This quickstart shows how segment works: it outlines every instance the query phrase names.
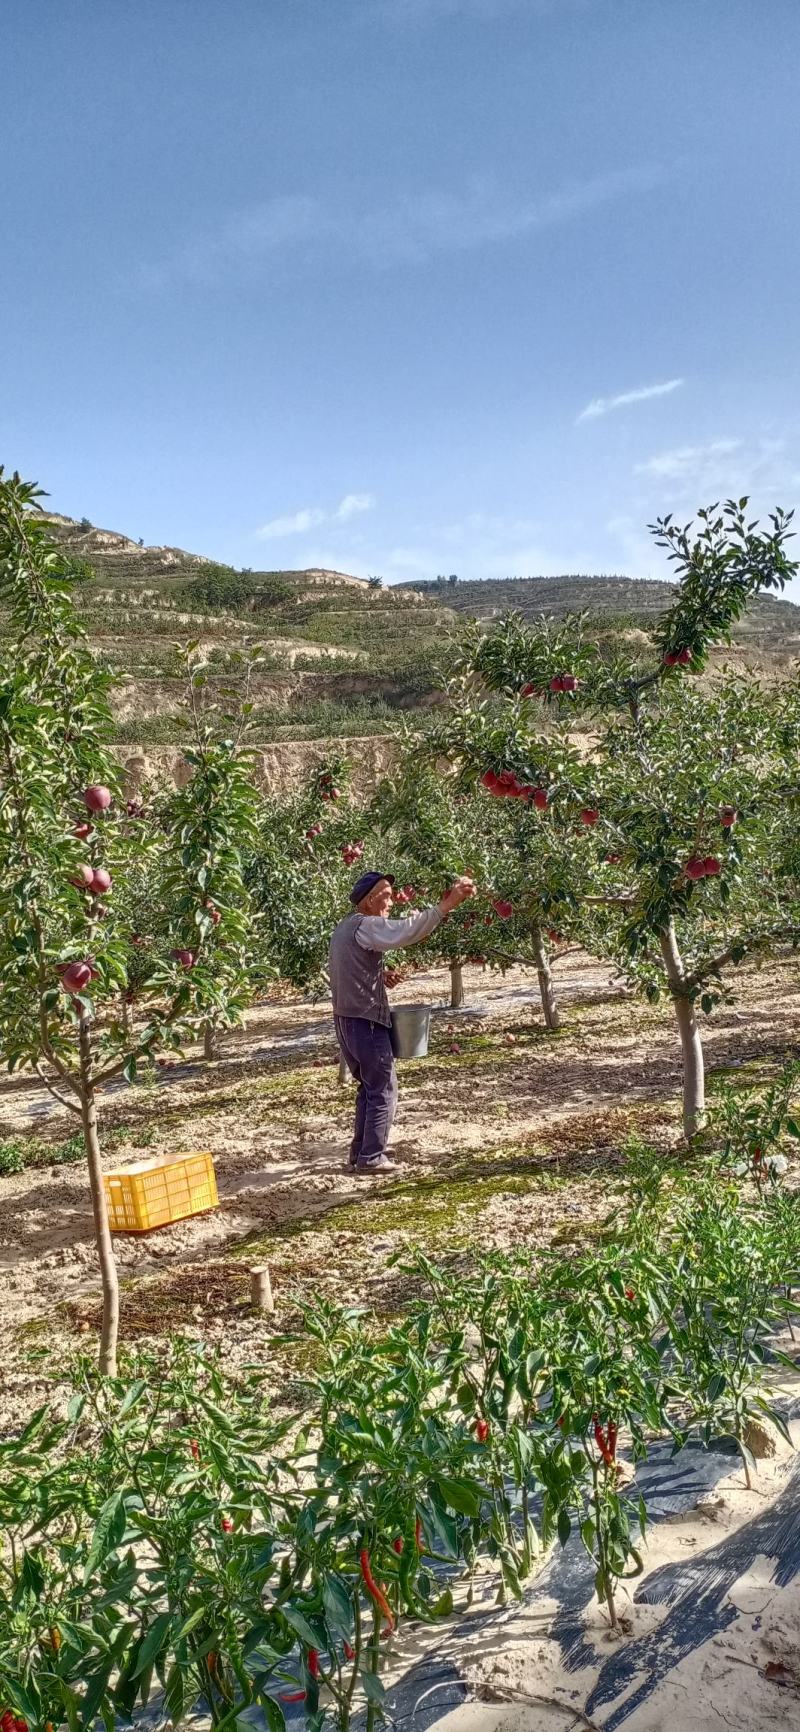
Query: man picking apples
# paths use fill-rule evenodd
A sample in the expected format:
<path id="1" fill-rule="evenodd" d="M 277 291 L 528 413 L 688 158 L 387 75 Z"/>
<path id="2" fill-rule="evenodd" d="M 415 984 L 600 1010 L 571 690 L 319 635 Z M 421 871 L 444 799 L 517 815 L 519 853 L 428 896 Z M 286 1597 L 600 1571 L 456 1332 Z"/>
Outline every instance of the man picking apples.
<path id="1" fill-rule="evenodd" d="M 350 1071 L 358 1083 L 354 1137 L 350 1153 L 350 1164 L 358 1174 L 377 1175 L 397 1170 L 385 1151 L 397 1104 L 397 1078 L 390 1033 L 391 1021 L 384 976 L 384 953 L 415 944 L 429 937 L 454 909 L 476 892 L 472 878 L 459 877 L 438 904 L 403 919 L 389 919 L 394 876 L 374 871 L 362 874 L 349 893 L 353 910 L 335 927 L 330 946 L 329 968 L 335 1027 L 340 1049 Z"/>

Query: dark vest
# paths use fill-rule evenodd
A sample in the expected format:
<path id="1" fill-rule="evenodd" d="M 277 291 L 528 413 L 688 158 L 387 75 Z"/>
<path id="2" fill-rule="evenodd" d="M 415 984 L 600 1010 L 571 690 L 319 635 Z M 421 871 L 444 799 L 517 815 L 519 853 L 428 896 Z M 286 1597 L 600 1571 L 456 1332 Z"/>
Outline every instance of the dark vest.
<path id="1" fill-rule="evenodd" d="M 356 943 L 356 933 L 364 916 L 354 911 L 339 922 L 332 935 L 329 956 L 329 973 L 334 1016 L 360 1018 L 388 1027 L 392 1024 L 384 982 L 382 952 L 364 949 Z"/>

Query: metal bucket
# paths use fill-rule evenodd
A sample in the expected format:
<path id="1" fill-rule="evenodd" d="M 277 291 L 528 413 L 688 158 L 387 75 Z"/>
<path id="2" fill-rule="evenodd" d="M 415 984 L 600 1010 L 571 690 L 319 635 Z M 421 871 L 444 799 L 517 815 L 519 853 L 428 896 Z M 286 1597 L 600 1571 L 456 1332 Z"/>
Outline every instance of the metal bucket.
<path id="1" fill-rule="evenodd" d="M 431 1017 L 431 1007 L 423 1004 L 411 1004 L 398 1007 L 391 1011 L 391 1038 L 394 1055 L 399 1059 L 409 1059 L 427 1056 Z"/>

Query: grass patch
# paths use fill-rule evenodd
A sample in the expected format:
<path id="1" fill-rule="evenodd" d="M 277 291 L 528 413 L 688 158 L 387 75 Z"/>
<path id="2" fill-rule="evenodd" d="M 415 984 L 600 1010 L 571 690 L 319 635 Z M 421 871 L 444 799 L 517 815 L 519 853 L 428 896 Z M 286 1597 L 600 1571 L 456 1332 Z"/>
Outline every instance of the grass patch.
<path id="1" fill-rule="evenodd" d="M 0 1139 L 0 1176 L 7 1176 L 24 1170 L 79 1163 L 86 1157 L 82 1131 L 61 1142 L 54 1143 L 34 1135 Z M 151 1146 L 155 1139 L 155 1129 L 151 1127 L 135 1128 L 127 1123 L 106 1129 L 101 1139 L 105 1150 L 129 1141 L 139 1148 Z"/>

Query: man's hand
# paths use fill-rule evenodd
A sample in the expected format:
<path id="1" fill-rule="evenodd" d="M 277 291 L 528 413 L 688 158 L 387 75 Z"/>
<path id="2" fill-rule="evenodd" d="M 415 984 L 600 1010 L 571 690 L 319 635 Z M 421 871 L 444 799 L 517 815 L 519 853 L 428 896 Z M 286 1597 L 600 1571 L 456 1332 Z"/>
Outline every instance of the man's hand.
<path id="1" fill-rule="evenodd" d="M 464 901 L 475 895 L 476 887 L 474 880 L 467 876 L 460 876 L 441 899 L 438 905 L 443 916 L 448 915 Z"/>

